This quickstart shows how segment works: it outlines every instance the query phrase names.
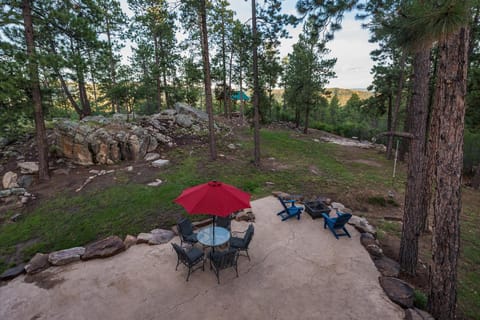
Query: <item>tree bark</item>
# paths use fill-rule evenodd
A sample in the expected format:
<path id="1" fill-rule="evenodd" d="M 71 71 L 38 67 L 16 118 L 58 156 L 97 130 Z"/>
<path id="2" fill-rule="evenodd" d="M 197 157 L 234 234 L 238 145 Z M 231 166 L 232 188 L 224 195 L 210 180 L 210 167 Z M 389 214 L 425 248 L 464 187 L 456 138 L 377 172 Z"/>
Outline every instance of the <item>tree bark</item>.
<path id="1" fill-rule="evenodd" d="M 308 134 L 309 118 L 310 109 L 307 105 L 307 107 L 305 111 L 305 124 L 303 132 L 304 134 Z"/>
<path id="2" fill-rule="evenodd" d="M 222 59 L 222 77 L 223 91 L 223 95 L 224 115 L 226 119 L 228 117 L 227 98 L 226 77 L 226 53 L 225 32 L 225 28 L 224 13 L 222 10 L 221 18 L 221 22 L 222 30 L 221 39 L 222 45 L 221 43 Z"/>
<path id="3" fill-rule="evenodd" d="M 413 63 L 414 73 L 412 98 L 408 117 L 411 121 L 409 130 L 413 137 L 409 142 L 407 181 L 405 196 L 405 201 L 402 232 L 399 257 L 399 261 L 401 270 L 406 273 L 413 276 L 416 274 L 416 268 L 418 260 L 418 240 L 421 233 L 421 226 L 428 211 L 428 200 L 425 196 L 426 191 L 424 187 L 427 179 L 426 172 L 426 140 L 428 113 L 429 91 L 430 48 L 425 48 L 415 53 Z"/>
<path id="4" fill-rule="evenodd" d="M 254 92 L 253 97 L 254 119 L 253 118 L 254 126 L 254 165 L 259 168 L 260 164 L 260 144 L 259 121 L 259 96 L 260 90 L 259 86 L 258 63 L 258 53 L 257 49 L 258 43 L 257 27 L 256 18 L 256 1 L 252 0 L 252 23 L 253 53 L 253 72 Z"/>
<path id="5" fill-rule="evenodd" d="M 199 16 L 200 14 L 201 34 L 201 41 L 202 55 L 204 75 L 204 84 L 205 94 L 206 108 L 208 116 L 209 122 L 209 142 L 210 156 L 211 160 L 215 160 L 217 156 L 216 151 L 215 134 L 213 112 L 213 103 L 211 87 L 211 79 L 210 70 L 209 53 L 208 40 L 207 25 L 206 4 L 206 0 L 200 0 L 200 9 Z"/>
<path id="6" fill-rule="evenodd" d="M 430 288 L 427 307 L 429 312 L 437 319 L 455 319 L 457 295 L 457 268 L 459 252 L 460 232 L 459 217 L 462 209 L 461 198 L 461 186 L 463 162 L 463 142 L 466 86 L 468 62 L 468 29 L 462 28 L 456 32 L 443 36 L 438 43 L 439 59 L 434 99 L 432 121 L 436 123 L 437 133 L 433 138 L 435 167 L 435 189 L 433 205 L 434 220 L 433 225 L 432 252 L 432 261 L 429 280 Z"/>
<path id="7" fill-rule="evenodd" d="M 105 10 L 106 24 L 107 42 L 109 53 L 109 62 L 110 72 L 111 84 L 109 89 L 111 89 L 116 86 L 116 73 L 115 62 L 112 49 L 111 35 L 110 28 L 110 20 L 107 12 L 108 8 L 104 8 Z M 114 113 L 119 112 L 119 104 L 117 98 L 115 98 L 111 101 L 112 107 L 113 114 Z"/>
<path id="8" fill-rule="evenodd" d="M 396 131 L 398 124 L 399 109 L 401 104 L 402 96 L 404 81 L 404 73 L 406 57 L 406 53 L 407 52 L 403 51 L 400 60 L 399 65 L 400 71 L 398 85 L 395 100 L 394 109 L 392 114 L 392 118 L 391 131 Z M 393 137 L 394 136 L 390 136 L 388 140 L 387 147 L 387 159 L 392 159 Z"/>
<path id="9" fill-rule="evenodd" d="M 165 105 L 167 109 L 168 107 L 169 100 L 169 96 L 167 88 L 167 73 L 164 60 L 165 54 L 166 56 L 162 39 L 159 42 L 160 50 L 162 58 L 162 68 L 161 66 L 163 82 L 163 87 L 165 98 Z"/>
<path id="10" fill-rule="evenodd" d="M 41 92 L 39 83 L 38 66 L 36 61 L 35 52 L 34 34 L 30 0 L 22 0 L 22 14 L 24 22 L 24 29 L 28 61 L 28 68 L 32 93 L 32 98 L 34 107 L 36 136 L 36 141 L 38 150 L 39 170 L 39 181 L 48 181 L 50 177 L 48 169 L 48 148 L 45 125 L 43 116 Z"/>
<path id="11" fill-rule="evenodd" d="M 160 70 L 160 66 L 158 42 L 158 38 L 156 34 L 153 35 L 154 43 L 154 52 L 155 58 L 156 72 L 155 76 L 156 82 L 156 87 L 157 103 L 157 107 L 159 112 L 160 112 L 162 108 L 161 97 L 161 87 Z"/>

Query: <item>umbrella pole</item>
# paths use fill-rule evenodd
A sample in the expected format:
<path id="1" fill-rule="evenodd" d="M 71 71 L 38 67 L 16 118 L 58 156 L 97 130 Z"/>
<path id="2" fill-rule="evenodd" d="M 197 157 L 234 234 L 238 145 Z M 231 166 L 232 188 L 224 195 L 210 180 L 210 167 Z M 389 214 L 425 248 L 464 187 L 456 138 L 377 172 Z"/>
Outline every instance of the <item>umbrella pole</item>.
<path id="1" fill-rule="evenodd" d="M 216 216 L 214 216 L 213 219 L 213 238 L 212 245 L 213 243 L 212 250 L 214 253 L 215 249 L 215 224 Z"/>

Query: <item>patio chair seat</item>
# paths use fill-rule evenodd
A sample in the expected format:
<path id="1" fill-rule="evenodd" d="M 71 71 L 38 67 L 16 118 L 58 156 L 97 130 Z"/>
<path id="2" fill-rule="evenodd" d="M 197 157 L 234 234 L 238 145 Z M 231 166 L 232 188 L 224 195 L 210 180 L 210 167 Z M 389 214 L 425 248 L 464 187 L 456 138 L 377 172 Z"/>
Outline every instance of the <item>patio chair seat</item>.
<path id="1" fill-rule="evenodd" d="M 233 248 L 239 251 L 245 251 L 246 255 L 250 262 L 250 258 L 248 253 L 249 245 L 253 237 L 254 233 L 254 227 L 251 223 L 245 232 L 236 232 L 239 233 L 245 233 L 245 235 L 243 238 L 237 237 L 231 237 L 229 243 L 231 248 Z"/>
<path id="2" fill-rule="evenodd" d="M 345 226 L 349 220 L 352 216 L 351 214 L 347 213 L 337 212 L 337 217 L 335 218 L 330 217 L 326 214 L 322 212 L 322 215 L 324 219 L 324 229 L 328 227 L 335 237 L 337 240 L 341 236 L 348 236 L 350 239 L 351 237 Z M 343 233 L 338 233 L 339 229 L 343 231 Z"/>
<path id="3" fill-rule="evenodd" d="M 194 232 L 193 230 L 193 226 L 189 220 L 185 218 L 183 218 L 178 221 L 177 226 L 179 235 L 181 242 L 182 246 L 184 242 L 192 245 L 198 242 L 197 236 Z"/>

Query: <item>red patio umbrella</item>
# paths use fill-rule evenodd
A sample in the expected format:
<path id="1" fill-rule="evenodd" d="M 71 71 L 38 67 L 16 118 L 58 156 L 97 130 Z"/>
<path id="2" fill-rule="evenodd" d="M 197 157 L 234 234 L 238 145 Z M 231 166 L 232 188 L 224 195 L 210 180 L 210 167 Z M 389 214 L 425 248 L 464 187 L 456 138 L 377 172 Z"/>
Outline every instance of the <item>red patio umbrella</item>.
<path id="1" fill-rule="evenodd" d="M 231 185 L 217 181 L 211 181 L 184 190 L 174 201 L 184 207 L 187 212 L 191 214 L 209 214 L 211 215 L 225 217 L 234 212 L 243 209 L 251 207 L 250 202 L 250 194 L 247 193 Z"/>

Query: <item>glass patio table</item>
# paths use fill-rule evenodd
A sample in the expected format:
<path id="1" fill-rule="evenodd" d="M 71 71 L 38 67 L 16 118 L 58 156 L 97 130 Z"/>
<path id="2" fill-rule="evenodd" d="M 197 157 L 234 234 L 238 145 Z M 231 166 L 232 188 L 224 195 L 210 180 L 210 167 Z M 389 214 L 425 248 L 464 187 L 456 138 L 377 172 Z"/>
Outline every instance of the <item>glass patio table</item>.
<path id="1" fill-rule="evenodd" d="M 230 237 L 230 233 L 227 229 L 220 227 L 214 226 L 209 226 L 201 229 L 197 234 L 197 240 L 202 244 L 206 246 L 214 247 L 222 245 L 229 241 Z"/>

